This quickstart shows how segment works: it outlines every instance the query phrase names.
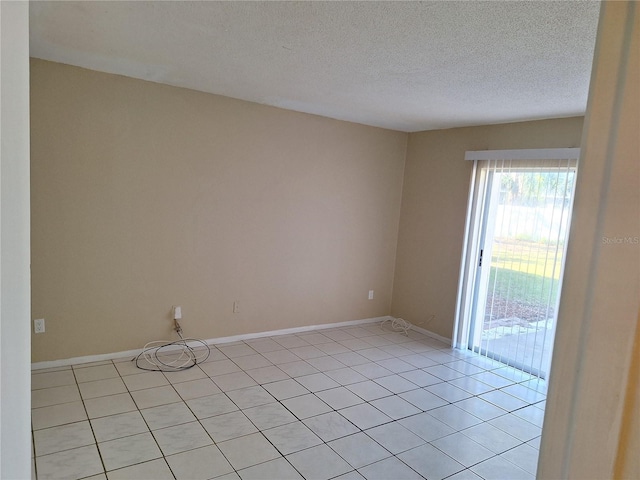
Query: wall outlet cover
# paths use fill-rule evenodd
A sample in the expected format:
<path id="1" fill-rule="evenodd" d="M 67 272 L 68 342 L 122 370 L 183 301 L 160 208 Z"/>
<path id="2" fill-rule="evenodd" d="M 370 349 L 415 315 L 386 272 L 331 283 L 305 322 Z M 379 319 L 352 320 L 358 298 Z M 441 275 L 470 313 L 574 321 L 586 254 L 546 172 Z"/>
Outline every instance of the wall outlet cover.
<path id="1" fill-rule="evenodd" d="M 35 319 L 34 322 L 34 333 L 44 333 L 45 331 L 45 319 Z"/>

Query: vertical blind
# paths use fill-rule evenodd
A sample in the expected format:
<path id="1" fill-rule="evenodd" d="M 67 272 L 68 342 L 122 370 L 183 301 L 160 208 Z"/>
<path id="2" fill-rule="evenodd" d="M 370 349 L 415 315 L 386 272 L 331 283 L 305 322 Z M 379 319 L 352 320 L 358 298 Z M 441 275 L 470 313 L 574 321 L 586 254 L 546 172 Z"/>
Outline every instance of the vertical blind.
<path id="1" fill-rule="evenodd" d="M 579 149 L 549 149 L 502 152 L 467 152 L 475 155 L 477 173 L 474 188 L 476 194 L 474 212 L 469 229 L 475 239 L 467 243 L 476 250 L 467 255 L 469 266 L 467 274 L 473 278 L 466 284 L 472 291 L 464 330 L 468 347 L 478 353 L 536 376 L 545 377 L 549 369 L 556 323 L 565 252 L 568 235 Z"/>

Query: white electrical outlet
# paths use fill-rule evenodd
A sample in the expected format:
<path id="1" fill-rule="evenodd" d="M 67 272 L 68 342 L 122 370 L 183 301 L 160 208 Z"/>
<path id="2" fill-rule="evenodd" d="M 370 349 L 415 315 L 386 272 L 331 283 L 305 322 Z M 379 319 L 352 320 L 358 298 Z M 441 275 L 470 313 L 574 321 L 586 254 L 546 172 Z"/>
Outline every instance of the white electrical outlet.
<path id="1" fill-rule="evenodd" d="M 368 297 L 369 301 L 370 300 L 374 299 L 374 290 L 369 290 Z"/>
<path id="2" fill-rule="evenodd" d="M 239 301 L 234 301 L 233 306 L 233 313 L 239 313 Z"/>
<path id="3" fill-rule="evenodd" d="M 45 319 L 34 319 L 34 333 L 44 333 L 45 331 Z"/>

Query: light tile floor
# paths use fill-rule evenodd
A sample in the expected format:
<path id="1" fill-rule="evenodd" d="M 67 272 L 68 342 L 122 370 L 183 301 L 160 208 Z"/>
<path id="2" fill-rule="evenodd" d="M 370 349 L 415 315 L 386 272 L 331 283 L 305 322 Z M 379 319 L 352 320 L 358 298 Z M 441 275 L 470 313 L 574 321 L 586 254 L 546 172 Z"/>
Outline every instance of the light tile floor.
<path id="1" fill-rule="evenodd" d="M 208 360 L 192 369 L 173 373 L 143 372 L 127 359 L 34 371 L 32 377 L 33 478 L 41 479 L 265 479 L 467 479 L 504 480 L 531 479 L 535 477 L 546 390 L 545 382 L 470 352 L 451 350 L 447 345 L 414 331 L 406 336 L 371 324 L 215 345 Z"/>

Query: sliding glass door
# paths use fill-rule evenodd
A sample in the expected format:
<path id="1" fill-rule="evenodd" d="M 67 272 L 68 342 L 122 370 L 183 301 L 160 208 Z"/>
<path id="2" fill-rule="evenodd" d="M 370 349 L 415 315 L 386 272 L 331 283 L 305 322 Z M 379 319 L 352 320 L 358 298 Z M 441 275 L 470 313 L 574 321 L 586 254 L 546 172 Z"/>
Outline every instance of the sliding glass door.
<path id="1" fill-rule="evenodd" d="M 459 309 L 461 313 L 460 343 L 471 350 L 534 375 L 544 378 L 549 370 L 564 261 L 565 248 L 568 235 L 576 172 L 575 159 L 557 160 L 519 160 L 497 159 L 477 162 L 469 215 L 465 279 L 461 286 L 467 290 L 459 297 L 466 300 L 466 305 Z"/>

